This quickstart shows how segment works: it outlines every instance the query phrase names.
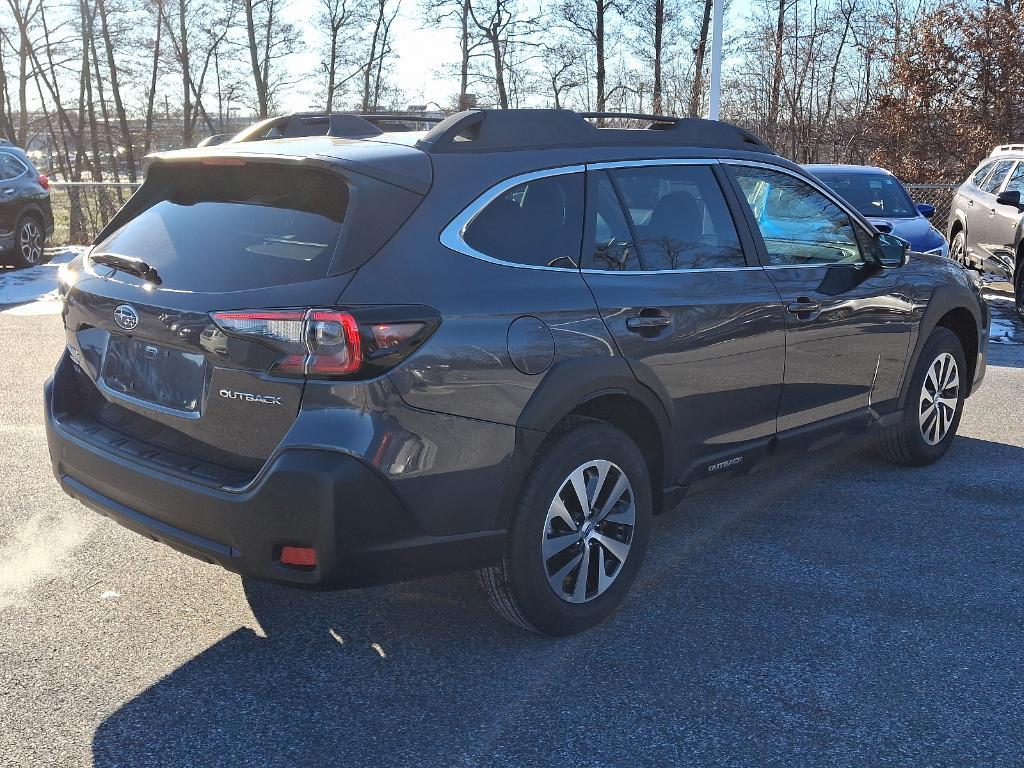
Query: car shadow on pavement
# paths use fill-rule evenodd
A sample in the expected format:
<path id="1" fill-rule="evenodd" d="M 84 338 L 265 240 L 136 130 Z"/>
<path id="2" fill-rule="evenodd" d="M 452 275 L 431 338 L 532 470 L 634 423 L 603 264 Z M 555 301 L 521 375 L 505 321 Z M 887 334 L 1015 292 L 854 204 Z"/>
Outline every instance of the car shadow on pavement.
<path id="1" fill-rule="evenodd" d="M 572 638 L 546 639 L 509 627 L 489 611 L 472 576 L 463 575 L 350 592 L 316 593 L 246 581 L 245 593 L 265 636 L 246 628 L 233 632 L 112 713 L 94 733 L 93 754 L 96 766 L 187 765 L 387 766 L 524 765 L 1009 765 L 1023 752 L 1024 712 L 1010 704 L 1024 697 L 1021 675 L 1024 578 L 1020 542 L 1024 537 L 1024 448 L 960 437 L 945 460 L 925 469 L 892 468 L 861 440 L 688 499 L 677 512 L 658 518 L 646 565 L 623 609 L 596 630 Z"/>

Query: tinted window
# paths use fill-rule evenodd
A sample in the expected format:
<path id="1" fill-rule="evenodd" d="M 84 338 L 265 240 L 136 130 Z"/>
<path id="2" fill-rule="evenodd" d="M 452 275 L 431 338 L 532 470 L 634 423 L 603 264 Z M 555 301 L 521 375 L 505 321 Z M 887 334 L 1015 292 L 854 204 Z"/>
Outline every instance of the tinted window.
<path id="1" fill-rule="evenodd" d="M 583 174 L 575 173 L 547 177 L 524 183 L 510 189 L 488 204 L 467 227 L 463 239 L 470 247 L 490 257 L 504 261 L 529 265 L 574 268 L 578 267 L 583 221 Z"/>
<path id="2" fill-rule="evenodd" d="M 1018 162 L 1005 188 L 1005 191 L 1017 191 L 1024 192 L 1024 161 Z"/>
<path id="3" fill-rule="evenodd" d="M 734 167 L 734 172 L 764 239 L 771 265 L 804 265 L 860 262 L 862 258 L 853 223 L 845 211 L 807 183 L 790 175 L 759 168 Z"/>
<path id="4" fill-rule="evenodd" d="M 241 166 L 177 166 L 152 175 L 139 194 L 147 194 L 149 206 L 97 246 L 96 251 L 139 257 L 158 270 L 166 287 L 202 291 L 230 291 L 294 283 L 324 277 L 329 270 L 348 204 L 348 188 L 340 177 L 329 173 L 269 164 Z"/>
<path id="5" fill-rule="evenodd" d="M 592 246 L 587 248 L 583 261 L 583 268 L 620 271 L 638 271 L 642 269 L 630 229 L 616 192 L 606 174 L 602 172 L 590 173 L 589 197 L 591 201 L 589 226 L 593 229 Z"/>
<path id="6" fill-rule="evenodd" d="M 862 214 L 871 217 L 912 218 L 918 216 L 918 211 L 900 182 L 894 177 L 888 174 L 872 173 L 827 173 L 816 173 L 818 178 L 826 184 Z"/>
<path id="7" fill-rule="evenodd" d="M 712 170 L 707 166 L 676 165 L 630 168 L 612 171 L 611 175 L 621 195 L 639 242 L 641 259 L 647 270 L 745 267 L 745 261 L 736 230 L 720 188 Z"/>
<path id="8" fill-rule="evenodd" d="M 6 153 L 0 153 L 0 179 L 12 179 L 18 177 L 27 170 L 27 166 L 14 156 Z"/>
<path id="9" fill-rule="evenodd" d="M 1009 172 L 1014 163 L 1008 160 L 1004 160 L 996 163 L 992 172 L 980 187 L 985 192 L 993 193 L 999 188 Z"/>

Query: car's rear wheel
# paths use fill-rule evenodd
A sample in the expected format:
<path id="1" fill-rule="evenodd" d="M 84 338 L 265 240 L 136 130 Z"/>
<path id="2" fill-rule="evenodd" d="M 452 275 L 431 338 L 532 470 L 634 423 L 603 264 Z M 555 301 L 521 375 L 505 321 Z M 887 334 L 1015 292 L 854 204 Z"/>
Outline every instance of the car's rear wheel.
<path id="1" fill-rule="evenodd" d="M 896 424 L 881 428 L 878 435 L 880 453 L 891 462 L 914 466 L 927 465 L 941 458 L 949 448 L 955 436 L 961 417 L 968 384 L 968 371 L 962 346 L 956 334 L 943 326 L 934 330 L 923 348 L 912 376 L 901 420 Z"/>
<path id="2" fill-rule="evenodd" d="M 954 236 L 950 246 L 949 254 L 950 258 L 960 264 L 965 268 L 969 267 L 969 261 L 967 256 L 965 232 L 960 229 Z"/>
<path id="3" fill-rule="evenodd" d="M 528 629 L 550 635 L 567 635 L 585 630 L 601 622 L 622 602 L 639 569 L 649 539 L 652 504 L 651 482 L 644 457 L 631 439 L 619 429 L 601 421 L 572 417 L 542 446 L 525 481 L 510 526 L 507 549 L 499 565 L 479 571 L 480 580 L 495 610 L 506 619 Z"/>
<path id="4" fill-rule="evenodd" d="M 18 222 L 15 234 L 15 243 L 12 258 L 14 266 L 20 268 L 27 268 L 41 264 L 44 260 L 44 251 L 45 235 L 39 221 L 32 216 L 23 216 Z"/>

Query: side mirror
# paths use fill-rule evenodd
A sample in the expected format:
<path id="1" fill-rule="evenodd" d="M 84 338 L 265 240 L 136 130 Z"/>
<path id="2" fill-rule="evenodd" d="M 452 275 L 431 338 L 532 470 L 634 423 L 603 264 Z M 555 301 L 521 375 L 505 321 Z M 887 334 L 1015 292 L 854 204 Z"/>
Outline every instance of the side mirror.
<path id="1" fill-rule="evenodd" d="M 1017 190 L 1006 190 L 999 194 L 996 199 L 997 204 L 1017 207 L 1018 208 L 1022 208 L 1021 196 L 1021 192 Z"/>
<path id="2" fill-rule="evenodd" d="M 886 269 L 902 267 L 907 263 L 910 249 L 910 243 L 894 235 L 883 233 L 878 233 L 873 240 L 875 260 L 879 266 Z"/>
<path id="3" fill-rule="evenodd" d="M 925 203 L 915 205 L 917 209 L 922 216 L 927 219 L 931 219 L 936 212 L 935 206 Z"/>

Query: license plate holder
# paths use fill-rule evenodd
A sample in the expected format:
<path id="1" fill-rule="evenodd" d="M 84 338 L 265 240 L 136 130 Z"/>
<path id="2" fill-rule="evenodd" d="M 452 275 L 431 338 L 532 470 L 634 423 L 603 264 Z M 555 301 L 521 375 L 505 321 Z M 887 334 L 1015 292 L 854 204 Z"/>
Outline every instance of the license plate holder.
<path id="1" fill-rule="evenodd" d="M 199 415 L 206 378 L 206 358 L 200 353 L 193 353 L 118 334 L 111 334 L 108 340 L 102 366 L 101 379 L 106 388 L 117 395 L 192 416 Z"/>

